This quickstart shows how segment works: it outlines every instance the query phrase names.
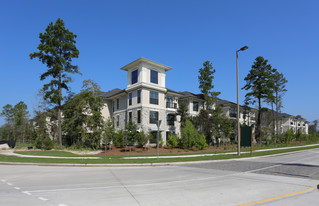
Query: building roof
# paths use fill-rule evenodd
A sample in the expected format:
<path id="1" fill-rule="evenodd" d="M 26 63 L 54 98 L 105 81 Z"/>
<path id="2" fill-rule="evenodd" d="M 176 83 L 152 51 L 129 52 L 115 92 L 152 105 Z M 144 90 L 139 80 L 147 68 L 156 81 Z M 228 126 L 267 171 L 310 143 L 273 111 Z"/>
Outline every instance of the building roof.
<path id="1" fill-rule="evenodd" d="M 204 95 L 202 94 L 196 94 L 186 91 L 183 92 L 179 92 L 179 94 L 183 95 L 179 98 L 181 99 L 188 98 L 194 98 L 204 100 Z"/>
<path id="2" fill-rule="evenodd" d="M 180 92 L 177 92 L 173 90 L 166 88 L 167 90 L 167 92 L 173 93 L 181 95 Z"/>
<path id="3" fill-rule="evenodd" d="M 104 98 L 109 98 L 116 95 L 121 93 L 126 91 L 118 88 L 115 88 L 115 89 L 107 91 L 108 92 L 102 92 L 101 91 L 100 96 Z"/>
<path id="4" fill-rule="evenodd" d="M 146 63 L 152 65 L 152 66 L 161 68 L 165 70 L 166 71 L 168 71 L 172 69 L 172 68 L 167 66 L 150 60 L 142 57 L 126 65 L 119 69 L 123 70 L 128 71 L 128 70 L 137 66 L 142 63 Z"/>

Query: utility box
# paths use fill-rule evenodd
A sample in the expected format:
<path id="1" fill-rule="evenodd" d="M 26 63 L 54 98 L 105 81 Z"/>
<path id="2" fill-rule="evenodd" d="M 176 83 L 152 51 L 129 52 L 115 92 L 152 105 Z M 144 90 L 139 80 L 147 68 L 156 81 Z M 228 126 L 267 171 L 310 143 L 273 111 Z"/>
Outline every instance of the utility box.
<path id="1" fill-rule="evenodd" d="M 244 125 L 246 126 L 241 126 L 241 146 L 246 147 L 250 147 L 252 142 L 252 127 L 250 126 Z"/>

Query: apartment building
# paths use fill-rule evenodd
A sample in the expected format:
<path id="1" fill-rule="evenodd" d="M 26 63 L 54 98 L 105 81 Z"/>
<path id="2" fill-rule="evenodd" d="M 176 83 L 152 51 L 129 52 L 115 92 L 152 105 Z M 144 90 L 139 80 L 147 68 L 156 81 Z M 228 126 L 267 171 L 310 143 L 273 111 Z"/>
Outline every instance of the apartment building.
<path id="1" fill-rule="evenodd" d="M 153 134 L 153 139 L 150 140 L 150 143 L 155 143 L 157 130 L 157 121 L 161 119 L 160 132 L 161 136 L 165 143 L 170 133 L 180 136 L 180 116 L 177 115 L 178 103 L 182 101 L 186 103 L 188 110 L 190 116 L 195 116 L 199 114 L 200 110 L 204 108 L 204 96 L 201 94 L 195 94 L 186 91 L 182 92 L 177 92 L 170 89 L 166 88 L 166 72 L 170 71 L 172 68 L 144 58 L 140 58 L 119 69 L 127 72 L 127 87 L 124 89 L 115 89 L 101 93 L 105 103 L 102 113 L 105 119 L 112 117 L 116 130 L 124 129 L 127 123 L 131 120 L 138 126 L 138 130 Z M 308 123 L 303 119 L 286 114 L 281 115 L 280 129 L 281 133 L 291 128 L 296 131 L 300 128 L 304 133 L 308 134 Z M 240 106 L 240 113 L 239 119 L 241 124 L 245 124 L 249 126 L 255 126 L 258 112 L 255 108 Z M 223 111 L 226 116 L 232 119 L 237 119 L 237 104 L 226 100 L 219 99 L 216 104 L 221 106 Z"/>
<path id="2" fill-rule="evenodd" d="M 172 68 L 144 58 L 140 58 L 123 67 L 120 69 L 127 72 L 127 87 L 122 90 L 117 88 L 107 92 L 102 92 L 101 96 L 103 97 L 105 104 L 101 114 L 106 118 L 111 117 L 117 130 L 124 129 L 127 123 L 131 120 L 137 125 L 140 131 L 149 132 L 154 134 L 154 138 L 150 140 L 150 143 L 155 143 L 155 135 L 157 131 L 157 121 L 161 120 L 160 130 L 161 136 L 165 142 L 169 134 L 172 133 L 176 135 L 180 135 L 180 118 L 177 114 L 178 105 L 178 101 L 184 101 L 188 108 L 189 113 L 195 117 L 203 107 L 204 99 L 203 101 L 202 95 L 198 95 L 187 92 L 178 92 L 168 89 L 165 84 L 166 80 L 166 72 L 170 71 Z"/>

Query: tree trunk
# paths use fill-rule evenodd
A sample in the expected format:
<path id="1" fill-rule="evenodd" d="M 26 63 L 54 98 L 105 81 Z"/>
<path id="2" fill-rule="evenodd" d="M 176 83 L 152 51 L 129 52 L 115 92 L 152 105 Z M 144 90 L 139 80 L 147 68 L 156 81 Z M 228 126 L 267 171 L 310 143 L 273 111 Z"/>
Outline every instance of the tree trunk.
<path id="1" fill-rule="evenodd" d="M 61 118 L 62 108 L 61 104 L 62 90 L 61 83 L 62 85 L 61 75 L 61 71 L 59 71 L 59 83 L 58 88 L 59 92 L 58 109 L 58 131 L 59 145 L 62 150 L 62 135 L 61 122 Z"/>
<path id="2" fill-rule="evenodd" d="M 276 114 L 275 118 L 277 119 L 275 119 L 276 125 L 276 135 L 277 137 L 276 138 L 278 142 L 279 138 L 279 131 L 278 118 L 279 114 L 277 113 L 279 112 L 278 105 L 278 93 L 276 92 L 275 102 L 276 106 L 275 104 L 276 108 Z"/>
<path id="3" fill-rule="evenodd" d="M 273 131 L 272 135 L 275 136 L 275 116 L 274 109 L 274 105 L 275 104 L 271 103 L 272 109 L 272 121 Z"/>
<path id="4" fill-rule="evenodd" d="M 258 117 L 257 119 L 256 138 L 259 139 L 259 144 L 261 144 L 261 98 L 258 98 L 258 105 L 259 103 L 258 108 Z"/>

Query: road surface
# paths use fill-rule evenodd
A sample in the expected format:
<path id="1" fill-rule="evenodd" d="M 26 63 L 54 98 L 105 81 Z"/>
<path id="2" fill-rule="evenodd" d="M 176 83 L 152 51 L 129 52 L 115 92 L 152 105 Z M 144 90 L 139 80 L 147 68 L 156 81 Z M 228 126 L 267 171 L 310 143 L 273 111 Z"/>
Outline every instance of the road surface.
<path id="1" fill-rule="evenodd" d="M 296 153 L 278 156 L 246 159 L 221 161 L 206 163 L 179 165 L 175 166 L 137 167 L 64 167 L 40 166 L 0 165 L 0 205 L 12 206 L 17 205 L 30 206 L 41 205 L 64 206 L 113 205 L 151 206 L 164 205 L 178 205 L 182 206 L 191 205 L 257 205 L 319 205 L 319 190 L 312 188 L 319 183 L 319 148 Z"/>

